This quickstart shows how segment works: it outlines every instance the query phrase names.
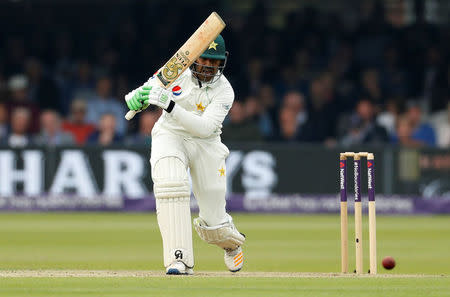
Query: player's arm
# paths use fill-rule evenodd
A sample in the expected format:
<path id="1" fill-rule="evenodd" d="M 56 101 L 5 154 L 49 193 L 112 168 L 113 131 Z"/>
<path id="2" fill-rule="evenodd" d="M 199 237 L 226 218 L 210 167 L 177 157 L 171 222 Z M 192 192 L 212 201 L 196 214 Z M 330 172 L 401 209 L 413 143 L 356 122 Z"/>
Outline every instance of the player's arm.
<path id="1" fill-rule="evenodd" d="M 211 135 L 219 128 L 220 128 L 224 120 L 230 109 L 234 99 L 234 94 L 233 89 L 229 88 L 217 98 L 214 99 L 205 109 L 202 115 L 197 115 L 193 113 L 186 111 L 182 106 L 174 104 L 173 108 L 170 113 L 174 119 L 189 132 L 193 135 L 198 137 L 205 138 Z"/>
<path id="2" fill-rule="evenodd" d="M 187 111 L 181 106 L 176 104 L 171 98 L 171 93 L 158 87 L 151 87 L 148 95 L 144 95 L 145 99 L 145 104 L 149 104 L 156 105 L 164 109 L 183 127 L 191 134 L 204 139 L 214 133 L 221 125 L 229 111 L 234 99 L 234 93 L 231 87 L 227 88 L 216 97 L 206 108 L 202 115 L 197 115 Z"/>

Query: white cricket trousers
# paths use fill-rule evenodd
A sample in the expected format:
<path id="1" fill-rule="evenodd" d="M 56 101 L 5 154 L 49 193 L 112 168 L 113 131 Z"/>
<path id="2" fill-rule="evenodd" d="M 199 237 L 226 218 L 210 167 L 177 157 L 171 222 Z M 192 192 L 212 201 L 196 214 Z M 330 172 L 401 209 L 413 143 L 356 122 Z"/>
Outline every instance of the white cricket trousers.
<path id="1" fill-rule="evenodd" d="M 153 131 L 150 163 L 152 167 L 152 172 L 155 165 L 160 159 L 168 157 L 175 157 L 180 159 L 188 170 L 189 167 L 192 181 L 192 189 L 199 207 L 199 216 L 210 226 L 215 226 L 228 221 L 227 213 L 225 209 L 226 203 L 225 199 L 226 189 L 226 173 L 225 160 L 229 153 L 228 149 L 220 140 L 220 136 L 213 139 L 204 139 L 182 136 L 161 128 Z"/>

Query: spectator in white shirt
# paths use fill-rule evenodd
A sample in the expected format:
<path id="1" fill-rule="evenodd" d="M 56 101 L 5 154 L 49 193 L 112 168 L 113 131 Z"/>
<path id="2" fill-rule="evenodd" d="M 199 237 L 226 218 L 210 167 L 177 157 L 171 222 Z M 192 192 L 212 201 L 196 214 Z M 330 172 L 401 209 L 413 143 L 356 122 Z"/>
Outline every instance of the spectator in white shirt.
<path id="1" fill-rule="evenodd" d="M 447 105 L 447 109 L 439 112 L 432 116 L 431 121 L 431 122 L 434 127 L 436 132 L 437 142 L 438 147 L 443 148 L 450 148 L 450 100 Z"/>
<path id="2" fill-rule="evenodd" d="M 30 137 L 28 133 L 30 121 L 30 111 L 25 108 L 17 108 L 13 110 L 11 117 L 11 132 L 8 138 L 7 144 L 8 143 L 10 147 L 24 147 L 30 144 Z"/>

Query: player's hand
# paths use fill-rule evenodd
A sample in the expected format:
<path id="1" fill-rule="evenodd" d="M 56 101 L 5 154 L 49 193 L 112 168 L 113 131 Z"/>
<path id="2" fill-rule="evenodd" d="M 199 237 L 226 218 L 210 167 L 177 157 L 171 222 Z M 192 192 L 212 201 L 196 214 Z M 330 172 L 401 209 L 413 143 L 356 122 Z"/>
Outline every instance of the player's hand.
<path id="1" fill-rule="evenodd" d="M 149 93 L 149 90 L 144 90 L 143 88 L 145 87 L 141 87 L 129 93 L 125 96 L 125 100 L 129 109 L 137 111 L 146 109 L 149 105 L 144 103 L 144 102 L 147 97 Z"/>
<path id="2" fill-rule="evenodd" d="M 147 99 L 149 92 L 153 86 L 158 86 L 158 83 L 155 76 L 152 76 L 144 85 L 130 92 L 125 96 L 125 100 L 129 109 L 131 110 L 140 111 L 145 109 L 150 105 L 143 102 Z M 146 87 L 146 89 L 143 88 Z"/>
<path id="3" fill-rule="evenodd" d="M 154 86 L 145 86 L 141 89 L 149 92 L 148 95 L 144 95 L 144 104 L 149 104 L 158 106 L 163 109 L 167 109 L 171 101 L 171 99 L 172 93 L 169 91 L 157 85 L 152 85 Z"/>

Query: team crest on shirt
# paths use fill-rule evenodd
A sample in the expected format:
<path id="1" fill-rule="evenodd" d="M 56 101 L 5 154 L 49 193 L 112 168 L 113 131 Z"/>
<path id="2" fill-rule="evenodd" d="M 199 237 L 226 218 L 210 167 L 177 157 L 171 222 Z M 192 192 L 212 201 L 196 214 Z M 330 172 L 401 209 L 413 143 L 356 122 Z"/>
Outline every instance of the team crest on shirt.
<path id="1" fill-rule="evenodd" d="M 172 92 L 174 96 L 178 96 L 181 95 L 182 91 L 181 87 L 177 85 L 178 86 L 176 86 L 172 88 Z"/>

